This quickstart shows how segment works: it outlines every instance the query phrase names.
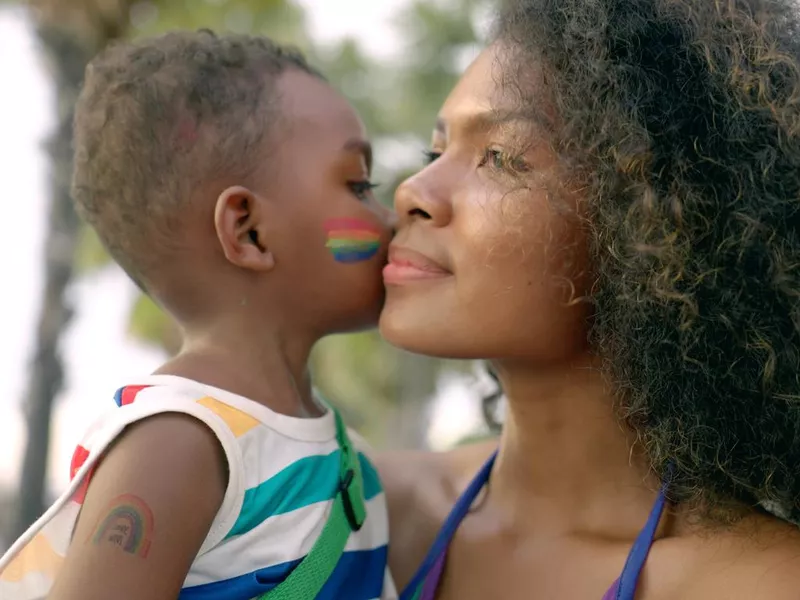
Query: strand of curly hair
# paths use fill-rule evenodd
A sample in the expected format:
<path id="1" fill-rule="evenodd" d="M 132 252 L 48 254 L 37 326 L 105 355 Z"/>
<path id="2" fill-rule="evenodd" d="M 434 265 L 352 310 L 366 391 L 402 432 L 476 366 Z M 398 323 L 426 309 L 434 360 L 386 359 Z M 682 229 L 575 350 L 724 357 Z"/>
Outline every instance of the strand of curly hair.
<path id="1" fill-rule="evenodd" d="M 671 463 L 671 501 L 698 508 L 703 516 L 722 523 L 761 504 L 796 522 L 800 517 L 800 23 L 796 4 L 786 0 L 508 0 L 498 25 L 497 37 L 511 49 L 509 60 L 520 102 L 534 102 L 534 91 L 525 78 L 526 64 L 541 64 L 560 123 L 552 144 L 587 193 L 595 279 L 592 296 L 595 307 L 590 340 L 617 388 L 621 416 L 635 433 L 661 476 Z"/>

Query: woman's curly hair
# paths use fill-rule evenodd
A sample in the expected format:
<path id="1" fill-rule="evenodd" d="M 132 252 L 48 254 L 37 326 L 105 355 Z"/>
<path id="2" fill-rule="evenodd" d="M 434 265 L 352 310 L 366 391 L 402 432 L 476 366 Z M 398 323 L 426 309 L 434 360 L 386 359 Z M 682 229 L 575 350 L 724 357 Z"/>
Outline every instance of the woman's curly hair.
<path id="1" fill-rule="evenodd" d="M 672 500 L 699 508 L 704 515 L 733 518 L 735 507 L 782 506 L 781 516 L 795 520 L 800 516 L 800 16 L 791 0 L 506 0 L 496 35 L 507 48 L 515 86 L 523 101 L 534 102 L 533 78 L 524 76 L 529 65 L 539 65 L 559 121 L 553 144 L 586 191 L 595 280 L 591 296 L 595 306 L 591 340 L 619 391 L 620 409 L 661 476 L 670 471 Z"/>

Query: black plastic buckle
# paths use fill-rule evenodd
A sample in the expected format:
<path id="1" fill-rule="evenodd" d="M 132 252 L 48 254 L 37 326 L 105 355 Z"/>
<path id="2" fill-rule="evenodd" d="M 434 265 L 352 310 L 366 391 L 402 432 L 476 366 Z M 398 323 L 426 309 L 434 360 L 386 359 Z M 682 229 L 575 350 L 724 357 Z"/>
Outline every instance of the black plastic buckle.
<path id="1" fill-rule="evenodd" d="M 356 516 L 350 495 L 350 486 L 354 478 L 354 473 L 353 469 L 348 469 L 345 474 L 343 479 L 340 480 L 339 489 L 342 499 L 345 515 L 352 531 L 357 532 L 363 527 L 363 521 L 359 522 Z"/>

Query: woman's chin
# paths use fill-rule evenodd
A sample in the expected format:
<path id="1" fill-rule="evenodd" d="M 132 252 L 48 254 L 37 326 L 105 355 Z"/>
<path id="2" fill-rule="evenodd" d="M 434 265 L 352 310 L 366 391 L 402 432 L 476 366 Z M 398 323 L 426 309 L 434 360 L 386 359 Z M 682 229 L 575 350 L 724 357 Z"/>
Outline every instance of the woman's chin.
<path id="1" fill-rule="evenodd" d="M 448 320 L 440 318 L 436 319 L 430 315 L 420 314 L 409 311 L 402 311 L 392 306 L 387 303 L 381 314 L 379 322 L 379 329 L 383 338 L 392 345 L 409 352 L 440 358 L 461 359 L 479 358 L 479 356 L 474 356 L 468 344 L 442 326 Z"/>

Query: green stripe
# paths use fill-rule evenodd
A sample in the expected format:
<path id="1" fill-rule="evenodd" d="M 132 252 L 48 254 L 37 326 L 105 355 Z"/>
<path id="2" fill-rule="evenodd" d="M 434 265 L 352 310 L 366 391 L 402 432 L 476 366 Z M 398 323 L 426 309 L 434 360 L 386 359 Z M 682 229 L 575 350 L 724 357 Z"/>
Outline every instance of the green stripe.
<path id="1" fill-rule="evenodd" d="M 244 534 L 253 529 L 266 519 L 273 516 L 287 513 L 315 503 L 331 500 L 335 495 L 338 483 L 340 450 L 327 455 L 307 456 L 293 463 L 266 481 L 255 487 L 245 491 L 242 509 L 233 527 L 226 538 Z M 363 475 L 365 500 L 369 500 L 382 492 L 382 488 L 376 470 L 364 455 L 359 452 L 359 459 Z"/>

